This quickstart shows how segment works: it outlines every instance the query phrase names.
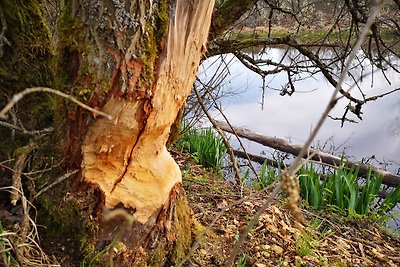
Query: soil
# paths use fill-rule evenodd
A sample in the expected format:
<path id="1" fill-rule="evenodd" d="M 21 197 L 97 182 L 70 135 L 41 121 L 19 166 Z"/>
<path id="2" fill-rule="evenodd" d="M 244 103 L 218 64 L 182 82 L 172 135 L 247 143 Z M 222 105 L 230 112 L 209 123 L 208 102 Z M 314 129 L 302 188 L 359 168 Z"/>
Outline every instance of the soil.
<path id="1" fill-rule="evenodd" d="M 258 267 L 273 266 L 400 266 L 400 238 L 382 227 L 380 223 L 367 219 L 354 218 L 338 213 L 326 213 L 302 209 L 307 222 L 305 226 L 297 222 L 285 206 L 285 196 L 280 196 L 267 209 L 262 215 L 256 227 L 251 231 L 236 258 L 236 266 L 254 266 Z M 262 206 L 271 191 L 260 192 L 249 188 L 242 188 L 231 183 L 227 183 L 219 176 L 208 172 L 191 160 L 189 155 L 175 153 L 176 159 L 184 173 L 184 185 L 188 195 L 188 199 L 197 219 L 205 226 L 209 226 L 217 216 L 221 216 L 211 227 L 212 231 L 218 236 L 221 242 L 215 242 L 215 238 L 206 239 L 196 251 L 190 259 L 191 266 L 222 266 L 230 254 L 240 234 L 257 211 Z M 237 205 L 231 205 L 249 195 L 253 196 Z"/>
<path id="2" fill-rule="evenodd" d="M 369 219 L 356 219 L 337 212 L 324 213 L 302 208 L 303 213 L 306 218 L 305 225 L 298 223 L 285 206 L 285 197 L 281 195 L 273 202 L 261 216 L 259 221 L 247 237 L 236 258 L 234 266 L 254 266 L 258 267 L 273 266 L 400 266 L 400 238 L 382 227 L 380 223 Z M 206 233 L 202 239 L 194 244 L 183 266 L 223 266 L 230 255 L 240 235 L 254 215 L 264 203 L 271 191 L 267 190 L 260 191 L 247 187 L 242 187 L 225 181 L 222 176 L 206 170 L 201 166 L 195 163 L 190 155 L 173 150 L 172 154 L 181 168 L 183 175 L 183 182 L 188 200 L 196 218 L 205 228 Z M 61 250 L 55 248 L 72 242 L 61 238 L 53 243 L 46 243 L 45 236 L 39 236 L 42 240 L 42 248 L 33 246 L 30 251 L 33 257 L 41 257 L 41 263 L 68 265 L 74 267 L 73 261 L 79 266 L 73 259 L 74 247 L 64 246 Z M 12 211 L 9 206 L 0 205 L 0 220 L 4 223 L 17 221 L 18 213 L 15 207 Z M 39 264 L 25 266 L 44 266 Z M 0 267 L 3 260 L 0 256 Z M 6 203 L 4 198 L 0 203 Z M 2 247 L 0 242 L 0 253 Z"/>

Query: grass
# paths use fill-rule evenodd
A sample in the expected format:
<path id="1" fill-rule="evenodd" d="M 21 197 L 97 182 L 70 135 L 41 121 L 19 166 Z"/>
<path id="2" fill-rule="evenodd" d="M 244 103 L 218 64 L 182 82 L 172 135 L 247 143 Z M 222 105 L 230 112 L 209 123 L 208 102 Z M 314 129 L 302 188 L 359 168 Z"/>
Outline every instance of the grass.
<path id="1" fill-rule="evenodd" d="M 176 142 L 176 146 L 181 149 L 188 152 L 192 155 L 196 162 L 202 165 L 206 168 L 212 170 L 216 172 L 220 172 L 222 168 L 225 156 L 227 151 L 221 137 L 217 136 L 211 128 L 207 128 L 203 129 L 192 129 L 187 132 Z"/>
<path id="2" fill-rule="evenodd" d="M 371 172 L 365 177 L 365 181 L 360 191 L 358 175 L 358 170 L 350 170 L 343 167 L 336 169 L 327 177 L 321 183 L 321 175 L 316 172 L 312 165 L 301 168 L 298 177 L 299 177 L 302 197 L 310 207 L 319 208 L 333 206 L 341 210 L 347 211 L 351 214 L 356 215 L 367 215 L 373 212 L 377 212 L 381 214 L 385 214 L 393 208 L 400 199 L 400 187 L 391 192 L 387 198 L 383 201 L 381 205 L 377 207 L 376 202 L 381 185 L 382 179 L 379 175 L 376 175 Z"/>
<path id="3" fill-rule="evenodd" d="M 317 209 L 324 209 L 344 211 L 353 216 L 360 216 L 376 214 L 384 216 L 400 201 L 400 186 L 395 189 L 384 199 L 380 205 L 377 204 L 378 195 L 382 182 L 381 176 L 375 174 L 370 171 L 364 179 L 362 185 L 359 184 L 358 170 L 352 170 L 342 167 L 334 170 L 329 174 L 324 176 L 316 170 L 312 164 L 302 167 L 298 173 L 301 191 L 301 196 L 307 206 Z M 260 173 L 260 180 L 255 183 L 255 188 L 264 188 L 273 182 L 276 176 L 275 169 L 265 163 L 261 166 Z M 280 168 L 276 171 L 280 172 Z"/>

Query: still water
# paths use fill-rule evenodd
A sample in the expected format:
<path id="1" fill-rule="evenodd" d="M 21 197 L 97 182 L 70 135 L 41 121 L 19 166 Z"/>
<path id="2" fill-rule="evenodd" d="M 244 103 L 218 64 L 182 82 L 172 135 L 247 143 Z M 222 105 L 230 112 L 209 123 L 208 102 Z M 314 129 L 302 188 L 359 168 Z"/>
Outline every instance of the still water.
<path id="1" fill-rule="evenodd" d="M 307 73 L 301 74 L 302 80 L 295 83 L 296 91 L 292 96 L 280 96 L 279 91 L 288 81 L 286 72 L 266 77 L 264 84 L 268 86 L 264 93 L 264 102 L 262 106 L 263 82 L 261 77 L 247 68 L 230 53 L 221 57 L 213 57 L 204 62 L 200 68 L 201 78 L 206 80 L 213 76 L 221 62 L 229 68 L 222 86 L 222 92 L 231 92 L 230 96 L 225 96 L 219 100 L 225 114 L 233 125 L 247 128 L 259 134 L 274 136 L 288 140 L 293 143 L 301 144 L 305 141 L 324 110 L 334 89 L 320 73 L 311 75 Z M 355 116 L 349 116 L 358 123 L 346 122 L 342 128 L 340 121 L 327 119 L 314 141 L 314 147 L 325 145 L 325 150 L 331 151 L 340 156 L 343 152 L 351 159 L 356 161 L 373 157 L 377 159 L 370 161 L 379 167 L 384 167 L 393 172 L 398 172 L 400 160 L 400 90 L 390 95 L 365 104 L 362 109 L 362 121 Z M 388 69 L 385 73 L 392 84 L 389 84 L 382 73 L 377 71 L 372 75 L 366 75 L 358 85 L 367 97 L 381 94 L 400 87 L 400 74 Z M 263 57 L 278 61 L 284 56 L 285 50 L 278 48 L 270 48 Z M 346 106 L 349 102 L 343 98 L 329 114 L 333 117 L 342 117 Z M 250 142 L 246 142 L 246 148 L 249 152 L 258 154 L 265 150 L 265 148 Z M 353 84 L 349 77 L 343 88 L 350 88 Z M 359 88 L 354 88 L 351 93 L 360 98 Z M 368 60 L 362 64 L 367 67 L 363 74 L 368 73 Z M 218 119 L 222 119 L 215 110 L 212 114 Z M 400 60 L 396 59 L 391 63 L 399 65 Z M 356 76 L 361 70 L 356 69 L 352 71 Z"/>
<path id="2" fill-rule="evenodd" d="M 279 92 L 288 81 L 286 72 L 266 77 L 264 83 L 261 77 L 247 68 L 231 54 L 213 57 L 204 62 L 200 68 L 200 78 L 206 82 L 216 75 L 214 74 L 224 68 L 226 78 L 221 83 L 221 92 L 229 94 L 220 99 L 219 104 L 222 108 L 225 115 L 233 125 L 246 128 L 260 134 L 282 138 L 297 144 L 301 144 L 305 141 L 327 105 L 334 89 L 320 73 L 311 75 L 307 73 L 299 75 L 303 79 L 295 83 L 296 91 L 292 96 L 280 96 Z M 400 173 L 400 90 L 390 95 L 365 104 L 362 109 L 362 121 L 355 116 L 349 116 L 358 123 L 345 123 L 341 128 L 341 122 L 330 119 L 326 120 L 314 141 L 313 146 L 321 148 L 338 156 L 344 154 L 351 160 L 358 161 L 370 159 L 368 162 L 378 167 L 386 169 L 394 173 Z M 400 87 L 400 74 L 392 70 L 386 70 L 385 74 L 390 81 L 390 84 L 379 70 L 365 76 L 359 84 L 360 88 L 367 97 L 384 93 Z M 255 154 L 268 154 L 273 152 L 260 145 L 243 139 L 247 152 Z M 270 48 L 262 58 L 278 61 L 284 56 L 286 50 L 278 48 Z M 342 98 L 330 113 L 331 117 L 342 117 L 346 106 L 349 102 Z M 398 215 L 396 219 L 389 221 L 389 226 L 392 230 L 399 229 L 400 215 L 400 204 L 393 209 Z M 365 68 L 362 75 L 372 71 L 368 59 L 362 63 Z M 343 86 L 344 89 L 352 88 L 354 82 L 349 78 Z M 360 89 L 356 88 L 349 91 L 361 99 Z M 215 109 L 212 113 L 216 119 L 222 120 L 222 116 Z M 360 76 L 361 68 L 352 69 L 354 76 Z M 394 59 L 391 63 L 399 67 L 400 59 Z M 239 148 L 238 142 L 231 138 L 234 148 Z M 284 58 L 283 63 L 291 60 Z M 329 58 L 329 50 L 326 54 Z"/>

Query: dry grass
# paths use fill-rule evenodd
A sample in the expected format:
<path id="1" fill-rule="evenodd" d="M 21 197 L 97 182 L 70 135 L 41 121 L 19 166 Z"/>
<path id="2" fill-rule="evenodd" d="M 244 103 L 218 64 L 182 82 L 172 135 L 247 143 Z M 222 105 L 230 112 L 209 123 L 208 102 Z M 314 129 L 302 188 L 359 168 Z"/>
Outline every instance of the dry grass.
<path id="1" fill-rule="evenodd" d="M 400 239 L 386 231 L 379 225 L 367 219 L 359 220 L 346 218 L 336 214 L 316 213 L 303 209 L 307 223 L 303 225 L 299 224 L 287 209 L 283 198 L 279 198 L 270 205 L 261 217 L 257 225 L 243 244 L 236 260 L 236 266 L 391 266 L 400 266 Z M 187 170 L 187 166 L 192 166 L 191 171 L 186 171 L 184 182 L 190 204 L 198 220 L 205 226 L 209 225 L 219 213 L 229 205 L 241 198 L 240 188 L 204 171 L 196 165 L 190 162 L 190 157 L 174 155 L 182 168 Z M 270 192 L 262 192 L 241 204 L 229 209 L 217 222 L 212 228 L 216 236 L 205 240 L 191 258 L 191 265 L 196 266 L 222 266 L 226 260 L 240 233 L 246 226 L 248 222 L 262 205 Z M 255 192 L 248 188 L 244 190 L 244 195 L 249 195 Z"/>

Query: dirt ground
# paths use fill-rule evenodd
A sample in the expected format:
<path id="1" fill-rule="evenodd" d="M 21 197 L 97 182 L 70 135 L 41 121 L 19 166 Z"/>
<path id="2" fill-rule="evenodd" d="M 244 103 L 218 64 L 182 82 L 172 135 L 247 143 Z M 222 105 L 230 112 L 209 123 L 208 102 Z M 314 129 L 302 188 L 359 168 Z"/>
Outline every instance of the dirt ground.
<path id="1" fill-rule="evenodd" d="M 302 209 L 307 221 L 306 226 L 297 222 L 285 207 L 285 196 L 280 196 L 261 216 L 259 222 L 251 232 L 242 246 L 236 261 L 236 266 L 254 266 L 258 267 L 273 266 L 400 266 L 400 239 L 376 222 L 366 219 L 356 219 L 333 213 L 324 213 Z M 205 226 L 209 226 L 218 238 L 208 237 L 193 254 L 190 259 L 191 266 L 223 266 L 240 234 L 257 211 L 262 206 L 271 191 L 258 192 L 249 188 L 241 188 L 230 183 L 224 182 L 222 178 L 208 172 L 191 161 L 189 156 L 179 155 L 177 160 L 183 170 L 185 187 L 190 204 L 198 221 Z M 251 196 L 248 200 L 240 201 L 244 196 Z"/>

